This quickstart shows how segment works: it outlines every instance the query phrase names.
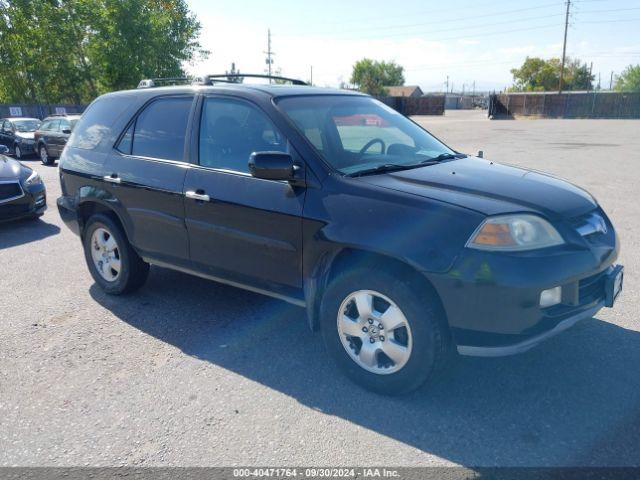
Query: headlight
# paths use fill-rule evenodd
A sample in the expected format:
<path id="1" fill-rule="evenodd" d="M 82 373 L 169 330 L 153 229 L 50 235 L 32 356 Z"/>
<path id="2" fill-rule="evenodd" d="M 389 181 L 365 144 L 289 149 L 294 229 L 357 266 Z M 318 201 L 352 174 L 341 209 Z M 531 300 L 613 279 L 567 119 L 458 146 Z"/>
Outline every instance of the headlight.
<path id="1" fill-rule="evenodd" d="M 42 184 L 42 180 L 38 173 L 37 173 L 34 169 L 24 183 L 28 186 L 33 186 L 35 185 Z"/>
<path id="2" fill-rule="evenodd" d="M 476 230 L 467 243 L 467 247 L 483 250 L 517 251 L 537 249 L 563 244 L 564 240 L 553 226 L 546 220 L 535 215 L 523 214 L 514 214 L 487 218 Z"/>

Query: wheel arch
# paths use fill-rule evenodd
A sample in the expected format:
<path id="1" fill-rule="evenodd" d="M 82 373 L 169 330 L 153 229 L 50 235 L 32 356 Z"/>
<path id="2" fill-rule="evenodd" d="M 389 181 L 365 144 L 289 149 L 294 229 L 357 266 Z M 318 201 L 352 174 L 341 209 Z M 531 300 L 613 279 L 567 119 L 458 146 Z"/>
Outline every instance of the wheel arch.
<path id="1" fill-rule="evenodd" d="M 128 240 L 130 238 L 128 230 L 120 216 L 112 206 L 100 199 L 94 198 L 80 199 L 77 213 L 81 236 L 83 235 L 87 221 L 95 214 L 103 214 L 108 216 L 120 227 Z"/>
<path id="2" fill-rule="evenodd" d="M 323 255 L 317 263 L 313 273 L 305 283 L 304 287 L 309 325 L 312 331 L 319 331 L 319 324 L 320 306 L 324 292 L 332 280 L 337 277 L 340 273 L 350 269 L 358 268 L 375 270 L 383 269 L 402 278 L 406 278 L 408 282 L 430 295 L 437 304 L 436 305 L 448 327 L 448 322 L 442 300 L 435 287 L 424 274 L 414 267 L 402 260 L 380 253 L 350 247 L 346 247 L 338 251 Z"/>

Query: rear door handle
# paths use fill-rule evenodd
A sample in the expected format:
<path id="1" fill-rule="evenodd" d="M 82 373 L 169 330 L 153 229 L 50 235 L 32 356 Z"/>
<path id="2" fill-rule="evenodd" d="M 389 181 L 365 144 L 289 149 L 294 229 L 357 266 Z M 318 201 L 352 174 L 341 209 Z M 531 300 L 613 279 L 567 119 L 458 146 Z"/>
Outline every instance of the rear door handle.
<path id="1" fill-rule="evenodd" d="M 111 174 L 113 175 L 108 175 L 103 177 L 104 180 L 110 183 L 119 184 L 120 184 L 122 180 L 121 179 L 117 174 Z"/>
<path id="2" fill-rule="evenodd" d="M 210 201 L 210 196 L 204 193 L 198 193 L 202 191 L 186 191 L 185 194 L 186 198 L 187 198 L 199 201 L 208 202 Z"/>

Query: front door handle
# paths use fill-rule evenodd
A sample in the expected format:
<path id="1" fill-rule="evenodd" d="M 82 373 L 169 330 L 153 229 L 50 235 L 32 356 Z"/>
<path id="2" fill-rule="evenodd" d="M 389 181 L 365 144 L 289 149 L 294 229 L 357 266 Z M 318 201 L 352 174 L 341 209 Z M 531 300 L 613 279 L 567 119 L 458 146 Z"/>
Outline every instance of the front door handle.
<path id="1" fill-rule="evenodd" d="M 121 179 L 116 173 L 109 175 L 103 177 L 104 180 L 110 183 L 119 184 L 120 184 L 122 180 Z"/>
<path id="2" fill-rule="evenodd" d="M 204 193 L 200 190 L 198 191 L 186 191 L 185 194 L 186 198 L 187 198 L 199 201 L 208 202 L 210 201 L 210 196 Z"/>

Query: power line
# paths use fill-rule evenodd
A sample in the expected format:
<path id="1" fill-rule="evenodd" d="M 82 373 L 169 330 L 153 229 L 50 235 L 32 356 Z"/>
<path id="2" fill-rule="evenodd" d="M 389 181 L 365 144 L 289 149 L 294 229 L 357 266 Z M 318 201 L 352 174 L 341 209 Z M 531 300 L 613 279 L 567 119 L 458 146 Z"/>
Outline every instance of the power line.
<path id="1" fill-rule="evenodd" d="M 554 17 L 559 17 L 564 16 L 564 12 L 559 14 L 546 15 L 542 16 L 528 17 L 498 22 L 494 22 L 482 24 L 475 24 L 473 29 L 479 28 L 496 26 L 524 22 L 528 22 L 534 20 L 546 19 Z M 421 32 L 401 32 L 403 33 L 380 36 L 370 37 L 357 37 L 360 38 L 384 38 L 384 39 L 418 34 Z M 451 27 L 437 30 L 429 30 L 429 34 L 447 32 L 451 31 Z M 352 32 L 342 32 L 348 35 Z M 482 35 L 482 31 L 477 34 Z"/>
<path id="2" fill-rule="evenodd" d="M 549 3 L 538 6 L 509 10 L 505 10 L 493 13 L 463 17 L 457 17 L 449 19 L 409 24 L 392 25 L 381 27 L 365 27 L 357 29 L 349 29 L 349 31 L 344 33 L 350 34 L 354 32 L 365 31 L 376 31 L 403 28 L 412 28 L 433 25 L 439 25 L 445 23 L 458 23 L 465 20 L 474 20 L 479 18 L 483 18 L 506 15 L 545 8 L 559 5 L 556 3 Z M 326 30 L 313 32 L 305 31 L 305 35 L 324 34 L 335 34 L 335 32 Z M 292 36 L 290 35 L 282 35 L 285 36 Z"/>
<path id="3" fill-rule="evenodd" d="M 555 17 L 565 16 L 566 13 L 555 14 L 511 19 L 504 21 L 479 24 L 474 24 L 473 29 L 525 22 L 529 22 L 533 20 L 545 19 Z M 372 35 L 362 36 L 356 35 L 352 39 L 386 39 L 400 37 L 420 35 L 421 32 L 408 32 L 404 32 L 381 35 L 376 34 Z M 466 19 L 464 18 L 458 18 L 453 20 L 445 20 L 438 22 L 433 22 L 408 25 L 399 25 L 386 27 L 387 29 L 396 28 L 408 28 L 433 24 L 447 23 L 451 21 L 457 22 Z M 640 10 L 640 7 L 631 7 L 633 8 L 615 9 L 590 10 L 579 12 L 580 14 L 601 13 L 609 13 L 625 11 Z M 493 35 L 493 33 L 476 32 L 474 35 L 459 37 L 447 37 L 451 39 L 462 38 L 469 38 L 486 35 Z M 451 27 L 435 30 L 429 30 L 429 34 L 447 32 L 451 31 Z M 333 36 L 342 35 L 350 36 L 354 34 L 353 30 L 334 34 Z M 591 22 L 587 20 L 579 23 L 596 23 L 607 22 L 607 20 L 600 20 Z M 530 10 L 537 7 L 531 7 L 526 9 L 512 10 L 511 12 Z M 467 19 L 493 16 L 494 14 L 475 17 L 465 17 Z M 611 20 L 611 22 L 624 21 L 624 22 L 631 21 L 634 19 L 625 19 L 621 20 Z M 382 30 L 382 28 L 377 28 L 376 31 Z M 443 38 L 437 38 L 436 40 L 443 40 Z M 507 32 L 512 32 L 515 30 L 510 30 Z M 282 35 L 286 37 L 291 35 Z M 495 15 L 501 15 L 501 13 Z M 533 28 L 539 28 L 538 26 Z"/>
<path id="4" fill-rule="evenodd" d="M 585 21 L 579 22 L 582 24 L 597 24 L 612 23 L 616 23 L 633 22 L 640 21 L 640 17 L 635 17 L 637 18 L 619 19 L 605 20 L 589 21 Z"/>
<path id="5" fill-rule="evenodd" d="M 427 15 L 431 16 L 435 13 L 453 12 L 458 13 L 460 12 L 460 7 L 455 8 L 450 8 L 434 10 L 433 9 L 414 12 L 410 14 L 396 15 L 389 16 L 385 15 L 382 16 L 378 15 L 364 18 L 360 17 L 347 20 L 324 22 L 323 25 L 336 25 L 338 26 L 350 23 L 356 23 L 370 22 L 376 20 L 380 20 L 386 23 L 391 19 L 398 18 L 405 18 L 409 17 L 414 18 L 419 17 L 423 15 Z M 490 5 L 494 7 L 500 5 L 494 0 L 491 0 L 474 4 L 474 7 L 478 7 Z M 557 3 L 549 3 L 539 6 L 516 10 L 517 11 L 527 10 L 557 5 Z M 329 31 L 311 32 L 305 30 L 304 34 L 327 33 L 334 33 Z M 583 1 L 605 1 L 603 0 L 580 0 Z M 507 0 L 505 3 L 512 3 L 511 0 Z M 469 17 L 472 19 L 478 17 Z M 369 27 L 373 29 L 377 27 Z M 441 23 L 439 22 L 431 22 L 434 23 Z"/>

